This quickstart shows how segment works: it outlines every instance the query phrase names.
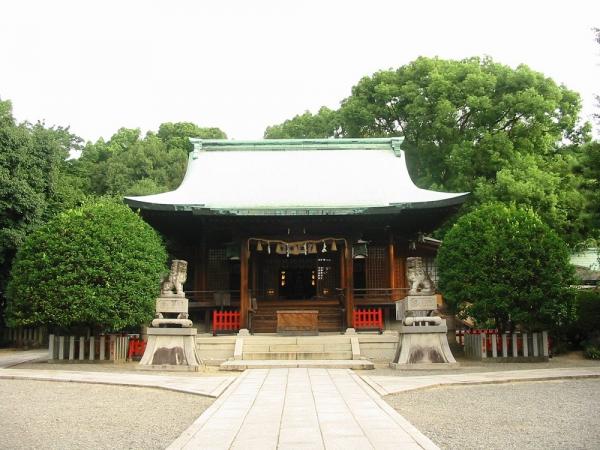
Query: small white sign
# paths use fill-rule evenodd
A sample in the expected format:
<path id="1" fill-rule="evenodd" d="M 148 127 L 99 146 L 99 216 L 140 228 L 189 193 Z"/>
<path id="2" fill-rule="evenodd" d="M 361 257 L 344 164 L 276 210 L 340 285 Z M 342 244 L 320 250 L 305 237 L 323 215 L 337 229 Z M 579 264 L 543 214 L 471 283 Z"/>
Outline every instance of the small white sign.
<path id="1" fill-rule="evenodd" d="M 408 296 L 406 300 L 406 311 L 414 311 L 437 310 L 437 300 L 435 295 L 429 295 L 427 296 Z"/>
<path id="2" fill-rule="evenodd" d="M 156 312 L 161 313 L 188 313 L 188 299 L 184 298 L 158 298 L 156 301 Z"/>

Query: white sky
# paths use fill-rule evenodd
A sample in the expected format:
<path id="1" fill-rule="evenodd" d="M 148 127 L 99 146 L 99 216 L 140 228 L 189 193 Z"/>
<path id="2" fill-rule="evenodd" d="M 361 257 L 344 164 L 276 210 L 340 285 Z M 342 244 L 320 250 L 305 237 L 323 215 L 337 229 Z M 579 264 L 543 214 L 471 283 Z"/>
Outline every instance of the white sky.
<path id="1" fill-rule="evenodd" d="M 595 43 L 591 27 L 600 27 L 600 2 L 590 0 L 536 1 L 532 0 L 474 1 L 367 1 L 241 1 L 111 1 L 22 0 L 0 2 L 0 97 L 12 101 L 17 120 L 45 120 L 47 125 L 71 126 L 72 131 L 87 140 L 110 136 L 120 127 L 140 127 L 143 131 L 157 129 L 161 122 L 190 121 L 202 126 L 219 126 L 231 139 L 260 139 L 266 127 L 323 105 L 336 109 L 360 78 L 381 69 L 400 67 L 421 55 L 458 59 L 478 55 L 489 55 L 499 62 L 513 66 L 524 63 L 583 95 L 585 119 L 595 110 L 594 94 L 600 94 L 600 45 Z"/>

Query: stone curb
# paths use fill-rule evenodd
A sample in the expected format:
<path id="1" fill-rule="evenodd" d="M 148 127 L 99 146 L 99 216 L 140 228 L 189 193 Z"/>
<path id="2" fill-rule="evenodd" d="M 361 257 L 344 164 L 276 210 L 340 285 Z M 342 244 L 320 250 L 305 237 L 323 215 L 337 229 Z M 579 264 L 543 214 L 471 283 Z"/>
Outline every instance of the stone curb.
<path id="1" fill-rule="evenodd" d="M 208 422 L 215 412 L 217 412 L 222 404 L 228 399 L 231 394 L 247 375 L 250 372 L 246 371 L 232 382 L 221 396 L 207 409 L 186 429 L 168 446 L 166 450 L 176 450 L 183 449 L 198 431 L 200 431 L 204 425 Z"/>
<path id="2" fill-rule="evenodd" d="M 406 386 L 401 386 L 396 388 L 388 389 L 370 376 L 366 375 L 360 377 L 375 391 L 381 396 L 390 395 L 403 392 L 449 386 L 466 385 L 498 384 L 520 382 L 533 382 L 572 379 L 577 379 L 600 378 L 600 370 L 581 369 L 580 371 L 572 374 L 564 373 L 559 373 L 555 375 L 550 374 L 540 374 L 539 376 L 525 377 L 514 376 L 507 378 L 501 378 L 505 372 L 491 372 L 469 373 L 463 375 L 468 376 L 472 375 L 487 376 L 497 374 L 497 379 L 492 378 L 477 380 L 462 380 L 458 379 L 458 374 L 451 375 L 457 378 L 456 380 L 419 380 L 419 378 L 433 378 L 437 375 L 432 376 L 414 377 L 401 377 L 407 382 Z M 390 379 L 398 380 L 398 377 L 389 376 Z M 556 369 L 539 369 L 542 370 L 554 371 Z M 437 376 L 443 377 L 446 375 L 438 375 Z"/>
<path id="3" fill-rule="evenodd" d="M 0 379 L 30 380 L 35 381 L 67 382 L 121 386 L 152 388 L 160 389 L 214 398 L 218 398 L 237 377 L 204 377 L 196 379 L 197 381 L 217 378 L 222 380 L 217 386 L 207 390 L 190 385 L 189 381 L 191 378 L 176 377 L 144 375 L 134 375 L 140 378 L 147 378 L 143 381 L 141 380 L 112 379 L 115 375 L 128 377 L 132 374 L 123 373 L 85 372 L 59 371 L 51 371 L 54 373 L 40 373 L 40 370 L 32 369 L 0 369 Z M 177 385 L 176 382 L 183 380 L 185 384 Z"/>
<path id="4" fill-rule="evenodd" d="M 382 410 L 407 433 L 414 439 L 416 443 L 426 450 L 440 450 L 438 446 L 401 415 L 378 395 L 371 389 L 368 388 L 371 386 L 364 382 L 363 377 L 359 376 L 348 369 L 348 370 L 357 383 Z"/>

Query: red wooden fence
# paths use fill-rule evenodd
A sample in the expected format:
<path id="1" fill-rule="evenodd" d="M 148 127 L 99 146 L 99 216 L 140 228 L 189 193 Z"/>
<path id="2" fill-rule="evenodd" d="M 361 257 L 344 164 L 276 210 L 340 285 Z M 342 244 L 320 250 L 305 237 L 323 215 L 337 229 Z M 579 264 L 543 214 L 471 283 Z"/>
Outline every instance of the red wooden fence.
<path id="1" fill-rule="evenodd" d="M 134 337 L 129 339 L 128 358 L 130 361 L 136 358 L 140 358 L 143 356 L 146 346 L 146 341 L 145 341 L 139 337 Z"/>
<path id="2" fill-rule="evenodd" d="M 383 316 L 381 308 L 370 308 L 368 309 L 356 309 L 353 311 L 354 317 L 354 329 L 375 329 L 382 333 L 383 329 Z"/>
<path id="3" fill-rule="evenodd" d="M 214 310 L 213 313 L 213 335 L 216 335 L 218 331 L 238 331 L 240 328 L 240 311 L 218 311 Z"/>

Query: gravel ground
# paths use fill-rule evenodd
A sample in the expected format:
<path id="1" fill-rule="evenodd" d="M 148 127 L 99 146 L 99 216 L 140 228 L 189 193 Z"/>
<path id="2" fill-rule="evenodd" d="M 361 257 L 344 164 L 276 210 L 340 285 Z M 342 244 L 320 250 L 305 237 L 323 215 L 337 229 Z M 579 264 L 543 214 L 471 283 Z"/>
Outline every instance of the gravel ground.
<path id="1" fill-rule="evenodd" d="M 163 449 L 180 435 L 214 400 L 206 397 L 165 391 L 156 389 L 22 380 L 0 380 L 0 428 L 2 435 L 0 442 L 0 449 Z"/>
<path id="2" fill-rule="evenodd" d="M 390 405 L 443 449 L 600 449 L 600 379 L 571 380 L 445 387 L 401 393 L 384 397 Z"/>

